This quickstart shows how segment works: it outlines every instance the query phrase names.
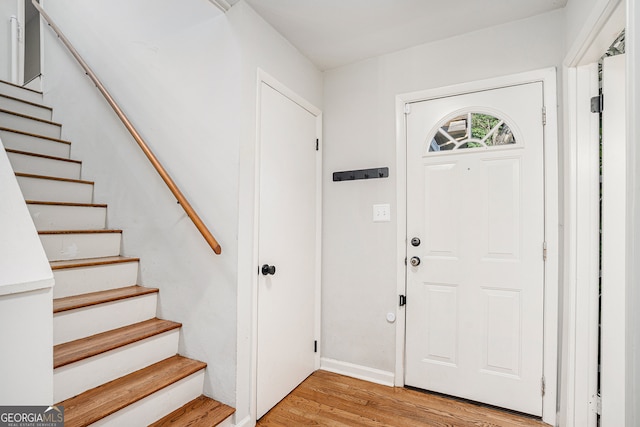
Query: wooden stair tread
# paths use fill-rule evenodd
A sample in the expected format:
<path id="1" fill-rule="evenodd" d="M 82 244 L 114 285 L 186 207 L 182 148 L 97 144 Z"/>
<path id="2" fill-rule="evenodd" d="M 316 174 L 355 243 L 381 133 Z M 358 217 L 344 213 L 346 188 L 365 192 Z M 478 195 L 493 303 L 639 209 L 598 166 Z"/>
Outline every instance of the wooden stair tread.
<path id="1" fill-rule="evenodd" d="M 54 299 L 53 302 L 53 313 L 57 313 L 89 306 L 136 297 L 158 292 L 157 288 L 148 288 L 137 285 L 126 287 L 77 295 Z"/>
<path id="2" fill-rule="evenodd" d="M 49 235 L 70 234 L 101 234 L 118 233 L 122 233 L 122 230 L 118 229 L 91 229 L 89 230 L 42 230 L 38 231 L 38 235 Z"/>
<path id="3" fill-rule="evenodd" d="M 54 346 L 53 352 L 54 356 L 54 369 L 63 366 L 134 343 L 165 332 L 180 328 L 182 324 L 170 321 L 156 318 L 108 331 L 84 338 L 61 344 Z"/>
<path id="4" fill-rule="evenodd" d="M 31 200 L 25 200 L 26 204 L 31 205 L 42 205 L 57 206 L 80 207 L 105 208 L 106 208 L 107 204 L 84 203 L 62 202 L 41 201 Z"/>
<path id="5" fill-rule="evenodd" d="M 51 261 L 50 264 L 52 270 L 58 270 L 72 268 L 88 267 L 121 263 L 135 262 L 139 262 L 140 258 L 135 258 L 119 256 L 114 256 L 110 257 L 104 257 L 80 259 L 73 260 Z"/>
<path id="6" fill-rule="evenodd" d="M 4 127 L 0 127 L 0 131 L 10 132 L 12 133 L 21 134 L 27 136 L 33 137 L 50 140 L 56 142 L 71 145 L 71 142 L 69 141 L 64 140 L 47 136 L 36 134 L 19 130 Z"/>
<path id="7" fill-rule="evenodd" d="M 47 155 L 14 149 L 6 148 L 5 151 L 9 153 L 24 155 L 41 158 L 72 163 L 81 164 L 82 162 L 78 160 Z"/>
<path id="8" fill-rule="evenodd" d="M 79 183 L 92 185 L 95 183 L 92 181 L 80 180 L 76 179 L 56 177 L 41 175 L 22 173 L 14 173 L 18 177 L 23 177 L 30 178 L 45 179 L 59 181 Z"/>
<path id="9" fill-rule="evenodd" d="M 0 108 L 0 113 L 4 113 L 36 121 L 56 126 L 60 127 L 63 126 L 59 123 L 53 122 L 52 121 L 39 118 L 20 113 L 14 111 L 3 109 Z"/>
<path id="10" fill-rule="evenodd" d="M 24 103 L 24 104 L 28 104 L 33 106 L 45 109 L 52 111 L 52 107 L 30 101 L 29 101 L 15 97 L 8 95 L 4 94 L 0 94 L 0 97 Z"/>
<path id="11" fill-rule="evenodd" d="M 201 426 L 212 427 L 219 424 L 230 416 L 235 413 L 235 409 L 205 396 L 200 396 L 152 424 L 148 427 L 178 427 Z"/>
<path id="12" fill-rule="evenodd" d="M 65 410 L 65 427 L 72 427 L 85 426 L 95 422 L 115 412 L 205 368 L 206 364 L 202 362 L 190 359 L 177 355 L 154 364 L 135 372 L 102 385 L 56 404 L 64 406 Z"/>

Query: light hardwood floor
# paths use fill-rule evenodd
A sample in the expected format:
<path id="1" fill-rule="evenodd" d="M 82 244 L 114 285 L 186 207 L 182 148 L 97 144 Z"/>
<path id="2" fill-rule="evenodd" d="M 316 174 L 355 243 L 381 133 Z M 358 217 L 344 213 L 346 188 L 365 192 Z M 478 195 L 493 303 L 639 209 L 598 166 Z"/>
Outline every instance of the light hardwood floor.
<path id="1" fill-rule="evenodd" d="M 401 388 L 387 387 L 323 371 L 316 371 L 280 403 L 258 421 L 257 426 L 266 427 L 293 426 L 320 426 L 353 427 L 357 426 L 424 427 L 512 427 L 549 426 L 537 419 L 433 394 Z"/>

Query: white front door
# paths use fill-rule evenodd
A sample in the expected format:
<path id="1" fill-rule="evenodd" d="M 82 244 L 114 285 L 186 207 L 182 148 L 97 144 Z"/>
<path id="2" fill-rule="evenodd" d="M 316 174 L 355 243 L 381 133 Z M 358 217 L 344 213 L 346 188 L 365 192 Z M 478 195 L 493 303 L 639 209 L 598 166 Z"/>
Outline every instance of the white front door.
<path id="1" fill-rule="evenodd" d="M 257 418 L 261 417 L 305 379 L 315 370 L 316 361 L 314 345 L 316 330 L 316 303 L 318 256 L 318 202 L 316 138 L 318 138 L 317 116 L 263 82 L 261 86 L 260 127 L 259 244 L 257 334 Z"/>
<path id="2" fill-rule="evenodd" d="M 543 254 L 544 234 L 543 89 L 541 82 L 531 83 L 413 103 L 407 116 L 407 287 L 405 384 L 540 416 L 542 412 L 544 266 Z"/>

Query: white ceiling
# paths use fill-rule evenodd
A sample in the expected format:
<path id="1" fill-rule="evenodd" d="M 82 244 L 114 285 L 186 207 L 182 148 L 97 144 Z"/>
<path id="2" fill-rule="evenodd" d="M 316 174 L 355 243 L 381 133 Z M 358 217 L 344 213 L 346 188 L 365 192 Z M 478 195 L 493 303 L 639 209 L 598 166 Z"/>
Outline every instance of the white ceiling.
<path id="1" fill-rule="evenodd" d="M 539 14 L 566 6 L 567 0 L 246 0 L 259 14 L 322 70 L 333 68 L 367 58 L 489 27 Z M 232 5 L 240 0 L 231 0 Z"/>

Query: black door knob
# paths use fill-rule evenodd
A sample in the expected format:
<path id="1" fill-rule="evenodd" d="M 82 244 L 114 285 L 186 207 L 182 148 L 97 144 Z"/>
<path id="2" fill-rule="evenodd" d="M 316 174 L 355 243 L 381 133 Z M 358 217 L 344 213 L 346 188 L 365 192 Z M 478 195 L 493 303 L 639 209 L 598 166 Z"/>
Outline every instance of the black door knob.
<path id="1" fill-rule="evenodd" d="M 419 246 L 421 242 L 419 238 L 417 237 L 415 237 L 411 239 L 411 245 L 415 247 Z"/>
<path id="2" fill-rule="evenodd" d="M 274 266 L 269 266 L 268 264 L 264 264 L 263 266 L 262 264 L 261 270 L 262 274 L 266 276 L 267 275 L 274 275 L 276 271 L 276 267 Z"/>

